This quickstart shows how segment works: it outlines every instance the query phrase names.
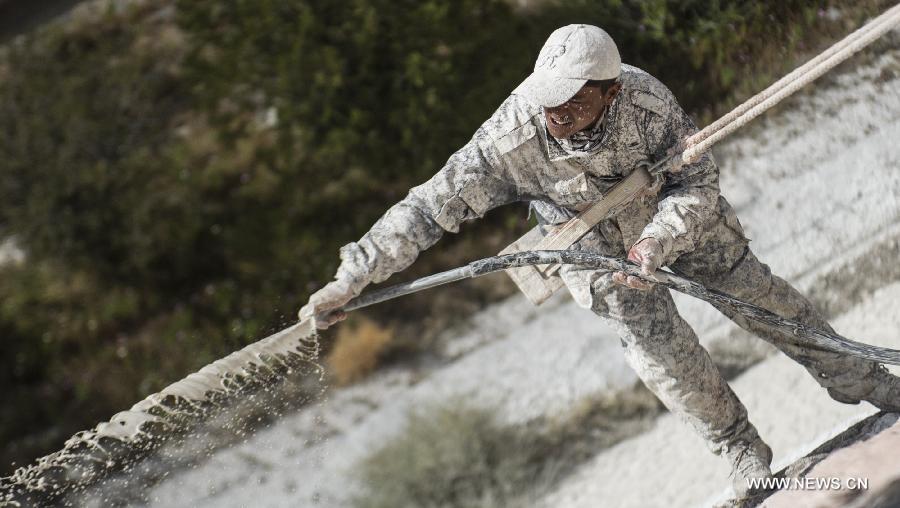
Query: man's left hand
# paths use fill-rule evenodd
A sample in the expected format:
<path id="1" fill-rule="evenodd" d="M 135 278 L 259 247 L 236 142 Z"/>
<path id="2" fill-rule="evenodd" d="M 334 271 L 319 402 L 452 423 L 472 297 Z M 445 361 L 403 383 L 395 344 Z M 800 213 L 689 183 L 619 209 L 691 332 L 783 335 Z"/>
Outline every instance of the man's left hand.
<path id="1" fill-rule="evenodd" d="M 661 265 L 663 256 L 663 250 L 661 244 L 656 240 L 652 238 L 644 238 L 632 246 L 628 253 L 628 259 L 640 265 L 641 273 L 647 276 L 652 277 L 656 271 Z M 642 290 L 650 290 L 653 285 L 637 277 L 628 275 L 623 272 L 615 272 L 612 277 L 613 282 L 635 289 Z"/>

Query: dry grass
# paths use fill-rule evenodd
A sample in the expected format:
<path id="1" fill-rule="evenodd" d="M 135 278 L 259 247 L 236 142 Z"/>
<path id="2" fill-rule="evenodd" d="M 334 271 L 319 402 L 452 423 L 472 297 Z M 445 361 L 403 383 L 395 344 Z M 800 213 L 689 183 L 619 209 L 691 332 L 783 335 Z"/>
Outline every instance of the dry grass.
<path id="1" fill-rule="evenodd" d="M 382 326 L 368 318 L 362 317 L 354 317 L 340 327 L 333 347 L 326 358 L 326 365 L 335 384 L 339 386 L 347 385 L 360 380 L 376 369 L 379 359 L 389 347 L 394 334 L 392 328 Z"/>

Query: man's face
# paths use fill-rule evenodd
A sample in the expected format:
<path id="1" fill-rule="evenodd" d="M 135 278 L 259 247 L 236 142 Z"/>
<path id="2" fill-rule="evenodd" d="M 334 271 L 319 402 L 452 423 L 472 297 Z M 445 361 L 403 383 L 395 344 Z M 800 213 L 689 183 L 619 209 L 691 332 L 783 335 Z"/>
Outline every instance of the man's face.
<path id="1" fill-rule="evenodd" d="M 616 83 L 608 89 L 606 93 L 602 93 L 601 87 L 597 85 L 586 85 L 564 104 L 550 108 L 544 107 L 545 121 L 550 134 L 557 139 L 566 139 L 575 133 L 592 125 L 596 122 L 603 111 L 613 100 L 620 88 L 620 84 Z"/>

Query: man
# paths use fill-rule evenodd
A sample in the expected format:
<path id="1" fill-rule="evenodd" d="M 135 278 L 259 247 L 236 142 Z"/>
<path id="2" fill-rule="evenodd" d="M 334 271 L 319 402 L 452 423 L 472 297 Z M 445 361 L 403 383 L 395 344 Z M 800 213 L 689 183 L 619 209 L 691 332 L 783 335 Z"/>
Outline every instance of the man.
<path id="1" fill-rule="evenodd" d="M 529 200 L 542 226 L 561 224 L 596 200 L 641 161 L 657 161 L 697 129 L 666 87 L 642 70 L 621 63 L 616 45 L 604 30 L 590 25 L 571 25 L 556 30 L 543 45 L 533 72 L 432 179 L 410 191 L 407 197 L 388 210 L 362 239 L 341 249 L 342 262 L 333 281 L 312 296 L 300 317 L 317 316 L 317 325 L 324 329 L 345 317 L 338 309 L 372 282 L 380 282 L 411 264 L 420 252 L 435 244 L 445 231 L 456 232 L 463 221 L 482 217 L 488 210 L 514 201 Z M 650 276 L 661 266 L 668 266 L 710 287 L 766 308 L 782 316 L 831 331 L 827 322 L 800 293 L 774 274 L 754 256 L 732 207 L 719 193 L 718 169 L 710 153 L 693 163 L 667 171 L 646 193 L 610 218 L 601 222 L 572 247 L 630 259 L 640 265 L 643 273 Z M 746 410 L 721 376 L 690 326 L 680 317 L 668 291 L 634 277 L 565 265 L 559 272 L 578 305 L 591 309 L 619 333 L 627 360 L 647 386 L 672 411 L 694 427 L 714 453 L 723 454 L 731 462 L 734 487 L 739 496 L 748 492 L 747 479 L 769 477 L 772 453 L 747 418 Z M 811 347 L 721 307 L 734 322 L 773 344 L 806 368 L 837 401 L 854 404 L 864 399 L 886 410 L 900 410 L 900 382 L 879 364 Z"/>

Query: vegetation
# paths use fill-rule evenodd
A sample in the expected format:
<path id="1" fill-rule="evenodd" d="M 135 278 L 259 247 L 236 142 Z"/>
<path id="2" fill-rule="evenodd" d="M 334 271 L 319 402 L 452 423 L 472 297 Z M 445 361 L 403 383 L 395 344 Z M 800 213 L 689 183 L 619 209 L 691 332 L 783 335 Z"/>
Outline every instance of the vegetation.
<path id="1" fill-rule="evenodd" d="M 585 401 L 566 415 L 552 422 L 535 422 L 526 426 L 499 423 L 491 411 L 473 406 L 461 400 L 452 400 L 411 412 L 405 428 L 358 465 L 358 473 L 366 489 L 354 502 L 360 508 L 436 507 L 474 507 L 529 506 L 528 496 L 537 497 L 541 489 L 552 484 L 574 466 L 597 451 L 644 431 L 662 409 L 662 405 L 641 385 L 617 396 Z"/>
<path id="2" fill-rule="evenodd" d="M 346 385 L 364 378 L 374 370 L 378 364 L 379 360 L 389 347 L 393 334 L 393 330 L 385 328 L 368 318 L 352 318 L 343 326 L 339 328 L 334 344 L 326 359 L 326 364 L 335 382 L 339 386 Z"/>
<path id="3" fill-rule="evenodd" d="M 206 2 L 166 0 L 107 9 L 38 31 L 3 48 L 0 60 L 0 230 L 26 250 L 27 261 L 0 267 L 0 382 L 4 395 L 0 410 L 0 433 L 2 468 L 56 447 L 73 431 L 90 425 L 201 366 L 278 328 L 336 269 L 338 246 L 359 237 L 389 205 L 440 167 L 527 73 L 545 36 L 556 26 L 575 21 L 602 24 L 618 42 L 625 59 L 660 76 L 695 114 L 705 114 L 728 103 L 739 85 L 755 89 L 791 64 L 789 56 L 848 28 L 862 15 L 880 9 L 886 2 L 855 3 L 853 15 L 834 22 L 822 14 L 831 3 L 799 0 L 772 3 L 708 0 L 590 1 L 547 2 L 520 12 L 501 0 L 351 0 L 309 0 Z M 485 222 L 424 257 L 406 276 L 420 274 L 491 253 L 521 230 L 522 209 L 492 214 Z M 389 305 L 370 315 L 382 326 L 396 326 L 399 335 L 419 336 L 403 318 L 412 315 L 438 325 L 437 297 Z M 481 303 L 503 292 L 471 284 L 469 299 Z M 397 344 L 418 344 L 400 336 Z"/>

